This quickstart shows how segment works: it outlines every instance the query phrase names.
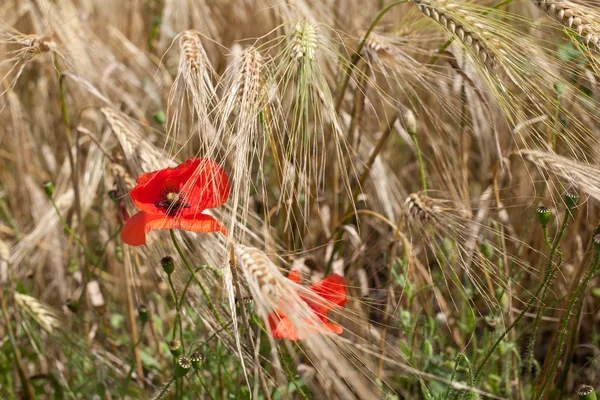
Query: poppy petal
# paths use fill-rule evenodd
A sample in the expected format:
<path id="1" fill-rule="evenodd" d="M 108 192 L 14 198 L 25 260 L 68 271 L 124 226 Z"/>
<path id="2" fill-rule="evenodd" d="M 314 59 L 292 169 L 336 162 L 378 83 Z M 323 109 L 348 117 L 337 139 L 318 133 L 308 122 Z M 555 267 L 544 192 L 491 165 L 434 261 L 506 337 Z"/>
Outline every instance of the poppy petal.
<path id="1" fill-rule="evenodd" d="M 293 341 L 299 340 L 300 338 L 296 329 L 292 323 L 288 318 L 282 317 L 273 330 L 272 328 L 272 334 L 275 339 L 285 339 Z"/>
<path id="2" fill-rule="evenodd" d="M 340 334 L 343 333 L 343 327 L 339 325 L 329 322 L 325 322 L 325 324 L 330 331 L 336 334 Z"/>
<path id="3" fill-rule="evenodd" d="M 334 274 L 308 287 L 311 293 L 311 296 L 306 293 L 302 293 L 302 297 L 316 313 L 324 315 L 336 306 L 345 306 L 347 293 L 345 279 L 341 276 L 337 274 Z"/>
<path id="4" fill-rule="evenodd" d="M 296 270 L 293 270 L 289 271 L 287 278 L 292 281 L 296 283 L 300 283 L 301 279 L 301 275 L 300 271 Z"/>
<path id="5" fill-rule="evenodd" d="M 159 229 L 181 229 L 189 231 L 205 233 L 212 232 L 219 232 L 226 234 L 224 227 L 215 219 L 211 216 L 204 214 L 199 214 L 192 219 L 167 217 L 163 215 L 149 214 L 141 211 L 130 218 L 126 223 L 121 233 L 121 237 L 125 243 L 134 246 L 144 245 L 146 241 L 146 234 L 152 230 Z"/>
<path id="6" fill-rule="evenodd" d="M 169 188 L 180 190 L 187 181 L 191 178 L 193 173 L 200 163 L 200 159 L 193 158 L 175 167 L 169 167 L 164 169 L 141 174 L 137 179 L 137 186 L 130 191 L 130 196 L 135 205 L 143 211 L 154 214 L 166 214 L 164 210 L 155 206 L 161 199 L 163 192 Z"/>
<path id="7" fill-rule="evenodd" d="M 182 190 L 185 195 L 185 202 L 192 206 L 181 211 L 184 217 L 194 216 L 206 209 L 220 206 L 226 202 L 230 192 L 230 184 L 226 173 L 220 165 L 212 160 L 207 158 L 200 159 L 196 167 L 189 178 L 185 183 Z"/>
<path id="8" fill-rule="evenodd" d="M 188 206 L 179 210 L 179 216 L 187 218 L 196 216 L 206 209 L 222 205 L 228 198 L 230 189 L 228 177 L 222 167 L 214 161 L 208 158 L 192 158 L 174 168 L 168 168 L 143 174 L 138 177 L 136 187 L 130 191 L 130 196 L 136 206 L 142 210 L 152 214 L 166 214 L 166 210 L 155 205 L 160 202 L 165 191 L 170 189 L 181 193 L 185 196 L 182 201 Z"/>

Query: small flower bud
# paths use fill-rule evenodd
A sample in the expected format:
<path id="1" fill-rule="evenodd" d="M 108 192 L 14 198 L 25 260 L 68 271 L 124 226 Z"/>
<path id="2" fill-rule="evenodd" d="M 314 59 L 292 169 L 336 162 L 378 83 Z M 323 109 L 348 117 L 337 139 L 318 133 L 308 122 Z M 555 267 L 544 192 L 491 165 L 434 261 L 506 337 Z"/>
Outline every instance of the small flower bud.
<path id="1" fill-rule="evenodd" d="M 570 211 L 576 208 L 578 204 L 579 197 L 577 194 L 568 192 L 564 194 L 565 203 Z"/>
<path id="2" fill-rule="evenodd" d="M 484 319 L 487 327 L 488 327 L 489 330 L 493 331 L 496 329 L 497 325 L 497 319 L 492 316 L 486 316 Z"/>
<path id="3" fill-rule="evenodd" d="M 481 242 L 480 247 L 481 251 L 485 258 L 489 260 L 493 257 L 494 251 L 493 247 L 489 241 L 485 240 Z"/>
<path id="4" fill-rule="evenodd" d="M 168 343 L 169 350 L 174 357 L 176 357 L 180 355 L 182 351 L 181 347 L 181 343 L 179 340 L 175 339 Z"/>
<path id="5" fill-rule="evenodd" d="M 468 390 L 463 396 L 462 398 L 465 400 L 479 400 L 480 398 L 479 394 L 476 392 L 472 390 Z"/>
<path id="6" fill-rule="evenodd" d="M 596 400 L 597 398 L 596 393 L 593 387 L 589 385 L 585 384 L 582 384 L 577 387 L 576 392 L 577 396 L 579 396 L 579 399 L 584 400 Z"/>
<path id="7" fill-rule="evenodd" d="M 54 186 L 52 182 L 48 181 L 43 184 L 43 188 L 48 197 L 52 197 L 54 193 Z"/>
<path id="8" fill-rule="evenodd" d="M 109 198 L 113 201 L 116 202 L 118 199 L 119 195 L 117 190 L 110 190 L 108 193 Z"/>
<path id="9" fill-rule="evenodd" d="M 192 366 L 190 359 L 186 357 L 183 356 L 178 358 L 176 363 L 175 366 L 174 376 L 178 378 L 185 376 L 188 372 Z"/>
<path id="10" fill-rule="evenodd" d="M 412 136 L 416 134 L 417 130 L 417 123 L 416 118 L 414 112 L 408 109 L 404 112 L 403 119 L 404 127 L 408 133 Z"/>
<path id="11" fill-rule="evenodd" d="M 593 238 L 593 241 L 594 247 L 597 252 L 600 252 L 600 234 L 596 234 Z"/>
<path id="12" fill-rule="evenodd" d="M 138 307 L 138 315 L 142 325 L 149 321 L 149 313 L 148 309 L 146 305 L 143 304 Z"/>
<path id="13" fill-rule="evenodd" d="M 79 302 L 75 300 L 71 299 L 67 299 L 66 304 L 67 308 L 72 312 L 76 314 L 78 312 L 79 308 Z"/>
<path id="14" fill-rule="evenodd" d="M 164 125 L 166 120 L 166 117 L 164 111 L 159 111 L 153 115 L 154 121 L 161 125 Z"/>
<path id="15" fill-rule="evenodd" d="M 547 226 L 551 218 L 552 214 L 551 210 L 545 206 L 539 206 L 536 211 L 538 220 L 541 225 L 543 226 Z"/>
<path id="16" fill-rule="evenodd" d="M 192 367 L 196 370 L 200 370 L 199 369 L 201 366 L 203 359 L 202 354 L 199 352 L 194 352 L 190 355 L 190 359 Z"/>
<path id="17" fill-rule="evenodd" d="M 433 352 L 433 347 L 431 342 L 426 338 L 422 341 L 420 348 L 421 352 L 424 357 L 428 359 L 432 356 Z"/>
<path id="18" fill-rule="evenodd" d="M 165 272 L 166 273 L 170 275 L 174 271 L 175 267 L 173 258 L 170 256 L 166 256 L 162 258 L 160 262 L 162 267 Z"/>

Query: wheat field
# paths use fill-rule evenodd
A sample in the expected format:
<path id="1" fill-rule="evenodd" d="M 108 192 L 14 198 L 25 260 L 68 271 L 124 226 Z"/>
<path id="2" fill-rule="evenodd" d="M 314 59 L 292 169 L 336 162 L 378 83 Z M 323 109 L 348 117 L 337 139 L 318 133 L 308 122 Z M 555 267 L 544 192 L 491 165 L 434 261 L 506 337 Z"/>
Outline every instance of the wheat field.
<path id="1" fill-rule="evenodd" d="M 600 379 L 600 3 L 589 0 L 1 0 L 0 9 L 0 399 L 340 399 L 596 399 Z"/>

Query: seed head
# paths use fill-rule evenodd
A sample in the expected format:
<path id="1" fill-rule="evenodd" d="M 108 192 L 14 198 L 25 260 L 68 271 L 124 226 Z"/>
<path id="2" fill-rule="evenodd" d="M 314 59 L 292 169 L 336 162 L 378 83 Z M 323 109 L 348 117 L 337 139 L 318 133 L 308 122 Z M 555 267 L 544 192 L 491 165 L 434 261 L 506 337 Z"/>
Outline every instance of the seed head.
<path id="1" fill-rule="evenodd" d="M 176 363 L 174 373 L 175 377 L 179 378 L 185 376 L 188 372 L 192 366 L 192 364 L 189 358 L 182 356 L 183 357 L 179 357 Z"/>
<path id="2" fill-rule="evenodd" d="M 317 46 L 317 31 L 315 27 L 308 23 L 300 23 L 300 22 L 295 25 L 291 41 L 291 57 L 300 61 L 304 57 L 311 61 L 315 59 L 315 57 Z"/>
<path id="3" fill-rule="evenodd" d="M 576 388 L 576 392 L 577 396 L 581 399 L 590 400 L 596 400 L 597 398 L 594 388 L 590 385 L 586 384 L 581 384 Z"/>
<path id="4" fill-rule="evenodd" d="M 175 339 L 168 343 L 169 350 L 174 357 L 176 357 L 180 355 L 182 351 L 181 347 L 181 343 L 179 340 Z"/>
<path id="5" fill-rule="evenodd" d="M 580 196 L 575 193 L 567 192 L 564 196 L 565 202 L 569 210 L 573 210 L 573 209 L 577 208 L 579 197 Z"/>
<path id="6" fill-rule="evenodd" d="M 166 273 L 170 275 L 174 272 L 175 267 L 173 258 L 170 256 L 166 256 L 162 258 L 160 262 L 162 267 L 165 272 Z"/>
<path id="7" fill-rule="evenodd" d="M 543 226 L 547 226 L 551 218 L 552 214 L 551 210 L 545 206 L 541 205 L 543 206 L 538 207 L 536 211 L 538 220 L 541 225 Z"/>
<path id="8" fill-rule="evenodd" d="M 190 359 L 192 367 L 196 370 L 200 370 L 199 369 L 201 366 L 203 359 L 203 357 L 201 353 L 199 352 L 194 352 L 190 355 Z"/>

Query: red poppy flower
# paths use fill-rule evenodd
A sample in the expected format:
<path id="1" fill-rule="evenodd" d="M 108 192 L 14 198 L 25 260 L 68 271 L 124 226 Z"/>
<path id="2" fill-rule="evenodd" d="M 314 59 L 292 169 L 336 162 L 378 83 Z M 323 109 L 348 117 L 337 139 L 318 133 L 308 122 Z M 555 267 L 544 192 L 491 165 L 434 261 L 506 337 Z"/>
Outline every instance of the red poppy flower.
<path id="1" fill-rule="evenodd" d="M 174 168 L 168 168 L 140 175 L 137 179 L 137 186 L 130 191 L 130 196 L 133 202 L 141 211 L 128 219 L 121 233 L 122 240 L 129 245 L 136 246 L 145 244 L 147 233 L 155 229 L 180 229 L 196 232 L 220 232 L 225 234 L 225 228 L 211 216 L 202 213 L 204 210 L 222 205 L 228 198 L 230 189 L 227 175 L 221 166 L 209 158 L 193 158 Z"/>
<path id="2" fill-rule="evenodd" d="M 347 293 L 345 279 L 338 274 L 334 274 L 308 287 L 309 291 L 313 292 L 317 296 L 300 294 L 301 299 L 307 303 L 313 313 L 324 324 L 320 326 L 312 326 L 308 323 L 309 328 L 303 332 L 298 332 L 296 328 L 290 320 L 280 311 L 276 311 L 268 315 L 268 319 L 272 334 L 275 339 L 286 339 L 294 341 L 304 339 L 308 334 L 317 333 L 325 333 L 332 332 L 338 334 L 343 333 L 343 328 L 339 325 L 330 322 L 327 318 L 327 313 L 335 307 L 345 305 Z M 300 283 L 300 275 L 298 271 L 290 271 L 288 278 L 296 283 Z"/>

